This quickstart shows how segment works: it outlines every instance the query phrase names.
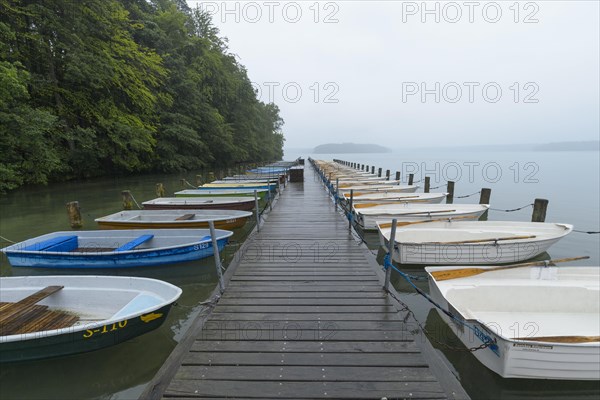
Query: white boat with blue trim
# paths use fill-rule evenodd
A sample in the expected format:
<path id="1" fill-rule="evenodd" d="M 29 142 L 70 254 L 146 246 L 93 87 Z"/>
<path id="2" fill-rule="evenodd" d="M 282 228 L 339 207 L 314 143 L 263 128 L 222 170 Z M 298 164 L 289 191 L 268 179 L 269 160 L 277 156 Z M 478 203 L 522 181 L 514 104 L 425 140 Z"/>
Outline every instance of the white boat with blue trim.
<path id="1" fill-rule="evenodd" d="M 443 308 L 449 311 L 467 324 L 460 323 L 440 311 L 442 318 L 454 327 L 458 338 L 469 348 L 480 346 L 485 342 L 494 341 L 493 345 L 472 353 L 483 365 L 504 378 L 546 379 L 561 380 L 600 380 L 600 266 L 502 267 L 462 268 L 461 267 L 425 267 L 429 277 L 430 296 Z"/>
<path id="2" fill-rule="evenodd" d="M 17 243 L 2 249 L 13 267 L 68 268 L 122 268 L 160 265 L 195 260 L 208 257 L 213 255 L 213 247 L 209 229 L 137 229 L 133 230 L 64 231 L 51 233 Z M 223 249 L 233 232 L 216 229 L 215 233 L 219 250 Z"/>

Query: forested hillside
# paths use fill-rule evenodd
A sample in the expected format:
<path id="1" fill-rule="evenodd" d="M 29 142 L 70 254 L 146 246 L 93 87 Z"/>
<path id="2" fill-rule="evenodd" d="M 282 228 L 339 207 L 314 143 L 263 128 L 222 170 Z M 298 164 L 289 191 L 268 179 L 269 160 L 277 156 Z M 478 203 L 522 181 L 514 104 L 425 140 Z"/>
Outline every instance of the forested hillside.
<path id="1" fill-rule="evenodd" d="M 254 162 L 281 159 L 283 146 L 282 123 L 277 106 L 258 101 L 244 67 L 240 64 L 206 14 L 188 8 L 184 0 L 0 0 L 0 192 L 26 184 L 104 175 L 158 171 L 170 172 L 195 169 L 210 165 L 224 166 L 242 162 Z"/>

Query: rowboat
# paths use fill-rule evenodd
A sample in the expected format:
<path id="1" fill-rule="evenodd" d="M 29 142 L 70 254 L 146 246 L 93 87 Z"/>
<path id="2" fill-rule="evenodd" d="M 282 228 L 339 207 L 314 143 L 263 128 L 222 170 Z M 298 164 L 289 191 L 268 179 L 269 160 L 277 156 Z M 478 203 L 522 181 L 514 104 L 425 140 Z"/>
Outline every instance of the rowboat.
<path id="1" fill-rule="evenodd" d="M 400 203 L 404 202 L 417 203 L 441 203 L 446 197 L 447 193 L 401 193 L 393 192 L 371 193 L 359 192 L 353 194 L 353 202 L 357 208 L 360 207 L 364 208 L 386 203 Z M 351 195 L 348 193 L 344 193 L 344 196 L 348 201 Z M 358 204 L 356 203 L 366 203 L 364 204 Z"/>
<path id="2" fill-rule="evenodd" d="M 232 229 L 239 228 L 245 225 L 248 217 L 253 213 L 248 211 L 226 210 L 128 210 L 123 211 L 99 218 L 95 219 L 101 228 L 106 229 L 175 228 L 209 228 L 208 221 L 213 221 L 216 228 L 223 229 Z"/>
<path id="3" fill-rule="evenodd" d="M 393 256 L 394 261 L 404 264 L 423 264 L 434 265 L 493 264 L 514 263 L 532 258 L 544 252 L 552 245 L 572 231 L 573 226 L 565 224 L 506 221 L 476 221 L 456 220 L 462 217 L 458 217 L 453 220 L 435 220 L 416 222 L 398 222 L 395 239 L 396 244 Z M 386 248 L 389 241 L 391 226 L 391 222 L 377 222 L 381 244 Z"/>
<path id="4" fill-rule="evenodd" d="M 239 197 L 254 197 L 255 189 L 220 189 L 216 188 L 208 190 L 191 189 L 179 191 L 174 193 L 176 197 L 232 197 L 230 196 Z M 257 189 L 256 191 L 258 196 L 261 200 L 265 198 L 270 190 L 267 189 Z"/>
<path id="5" fill-rule="evenodd" d="M 6 254 L 10 263 L 14 267 L 75 268 L 120 268 L 150 266 L 195 260 L 208 257 L 213 255 L 213 248 L 209 229 L 154 229 L 152 230 L 110 230 L 54 232 L 11 245 L 1 250 Z M 225 230 L 215 230 L 218 246 L 220 250 L 224 247 L 233 232 Z"/>
<path id="6" fill-rule="evenodd" d="M 493 340 L 493 345 L 472 353 L 483 365 L 504 378 L 548 379 L 565 380 L 600 380 L 600 268 L 596 266 L 553 266 L 549 267 L 489 267 L 462 269 L 455 267 L 425 267 L 429 277 L 430 294 L 436 302 L 473 327 L 471 330 L 440 312 L 443 319 L 454 327 L 453 331 L 469 349 Z M 451 279 L 457 271 L 462 271 L 459 275 L 464 277 Z"/>
<path id="7" fill-rule="evenodd" d="M 93 351 L 126 341 L 158 328 L 165 320 L 173 303 L 180 297 L 182 290 L 176 286 L 155 279 L 111 276 L 62 276 L 28 276 L 0 278 L 0 305 L 2 312 L 0 319 L 0 362 L 25 361 Z"/>
<path id="8" fill-rule="evenodd" d="M 489 207 L 488 205 L 472 204 L 453 204 L 449 205 L 443 204 L 409 203 L 401 204 L 383 204 L 371 207 L 361 208 L 355 208 L 356 220 L 360 227 L 364 230 L 377 230 L 377 221 L 390 222 L 393 218 L 401 222 L 407 222 L 424 221 L 433 219 L 452 218 L 460 217 L 478 219 Z"/>
<path id="9" fill-rule="evenodd" d="M 218 197 L 206 197 L 196 198 L 192 197 L 158 198 L 148 201 L 142 203 L 144 209 L 151 210 L 183 209 L 187 210 L 192 209 L 207 209 L 236 210 L 249 211 L 253 209 L 255 205 L 255 199 L 247 196 L 235 197 Z"/>
<path id="10" fill-rule="evenodd" d="M 379 192 L 396 193 L 414 193 L 420 187 L 417 185 L 393 185 L 389 184 L 367 185 L 358 184 L 356 185 L 341 187 L 337 189 L 339 194 L 343 195 L 350 194 L 350 190 L 352 190 L 356 193 L 375 193 Z"/>
<path id="11" fill-rule="evenodd" d="M 359 180 L 339 181 L 339 188 L 341 189 L 350 188 L 354 186 L 370 186 L 393 185 L 400 185 L 401 182 L 397 180 L 384 180 L 380 178 L 379 179 Z M 334 183 L 334 188 L 335 186 L 335 180 Z"/>
<path id="12" fill-rule="evenodd" d="M 208 183 L 203 185 L 198 188 L 200 190 L 228 189 L 267 189 L 272 191 L 272 192 L 276 191 L 279 185 L 277 182 L 269 182 L 247 183 L 231 181 L 220 183 Z"/>

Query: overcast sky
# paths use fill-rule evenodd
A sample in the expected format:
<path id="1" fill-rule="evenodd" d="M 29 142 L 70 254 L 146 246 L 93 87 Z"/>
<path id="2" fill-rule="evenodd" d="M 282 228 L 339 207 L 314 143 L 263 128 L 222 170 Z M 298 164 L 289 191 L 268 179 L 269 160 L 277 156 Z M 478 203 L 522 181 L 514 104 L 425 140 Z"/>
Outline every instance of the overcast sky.
<path id="1" fill-rule="evenodd" d="M 422 1 L 365 1 L 299 2 L 269 1 L 243 2 L 233 1 L 199 2 L 187 0 L 192 7 L 201 4 L 213 14 L 213 22 L 229 40 L 230 51 L 238 55 L 259 92 L 262 101 L 277 103 L 285 123 L 286 148 L 309 147 L 328 142 L 367 142 L 384 144 L 390 147 L 409 146 L 524 143 L 583 140 L 599 140 L 599 1 L 535 1 L 531 2 L 487 1 L 427 2 L 425 11 Z"/>

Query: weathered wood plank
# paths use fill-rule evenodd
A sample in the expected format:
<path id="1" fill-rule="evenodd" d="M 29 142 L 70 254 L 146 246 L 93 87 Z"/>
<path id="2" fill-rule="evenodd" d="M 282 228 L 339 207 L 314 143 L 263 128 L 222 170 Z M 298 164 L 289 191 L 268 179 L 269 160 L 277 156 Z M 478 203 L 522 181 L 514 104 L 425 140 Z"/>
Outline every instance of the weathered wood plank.
<path id="1" fill-rule="evenodd" d="M 426 368 L 412 367 L 336 367 L 315 368 L 311 366 L 275 367 L 262 366 L 260 369 L 253 366 L 237 366 L 233 368 L 225 366 L 186 366 L 181 367 L 176 376 L 178 380 L 192 380 L 200 378 L 200 380 L 270 381 L 289 382 L 359 382 L 435 382 L 435 378 Z"/>
<path id="2" fill-rule="evenodd" d="M 361 341 L 345 341 L 341 342 L 331 341 L 326 341 L 322 342 L 316 341 L 265 341 L 257 342 L 196 340 L 189 351 L 208 352 L 260 352 L 264 353 L 271 352 L 306 352 L 310 353 L 327 352 L 331 352 L 335 353 L 344 352 L 377 353 L 386 353 L 391 352 L 395 353 L 414 352 L 420 352 L 414 341 L 395 341 L 391 342 Z"/>
<path id="3" fill-rule="evenodd" d="M 373 382 L 366 384 L 362 382 L 324 382 L 309 384 L 302 382 L 290 382 L 266 381 L 262 382 L 222 380 L 202 381 L 180 380 L 173 380 L 164 397 L 197 396 L 222 396 L 225 392 L 230 397 L 242 396 L 252 398 L 286 398 L 290 399 L 301 398 L 366 399 L 372 399 L 386 397 L 393 393 L 394 398 L 429 399 L 438 399 L 445 398 L 444 392 L 436 382 Z"/>

